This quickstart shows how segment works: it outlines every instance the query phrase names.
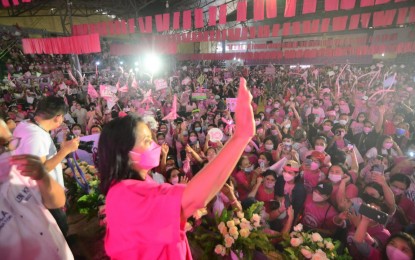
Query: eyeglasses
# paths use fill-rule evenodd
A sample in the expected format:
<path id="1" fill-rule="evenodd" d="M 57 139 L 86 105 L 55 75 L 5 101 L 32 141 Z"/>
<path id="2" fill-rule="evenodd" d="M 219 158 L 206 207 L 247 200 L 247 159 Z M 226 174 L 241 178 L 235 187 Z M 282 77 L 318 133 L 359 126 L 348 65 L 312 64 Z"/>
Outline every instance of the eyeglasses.
<path id="1" fill-rule="evenodd" d="M 18 145 L 19 146 L 21 138 L 12 138 L 7 142 L 0 146 L 0 154 L 1 154 L 7 151 L 11 151 L 17 149 Z"/>

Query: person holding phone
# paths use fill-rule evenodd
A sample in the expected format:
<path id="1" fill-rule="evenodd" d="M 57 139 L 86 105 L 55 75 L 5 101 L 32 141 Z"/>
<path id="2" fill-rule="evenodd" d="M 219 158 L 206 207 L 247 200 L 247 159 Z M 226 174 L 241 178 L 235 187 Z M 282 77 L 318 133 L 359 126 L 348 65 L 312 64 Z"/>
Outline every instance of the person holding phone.
<path id="1" fill-rule="evenodd" d="M 38 156 L 30 155 L 12 155 L 14 150 L 20 146 L 21 139 L 13 137 L 5 122 L 0 117 L 0 194 L 3 194 L 0 198 L 1 225 L 0 245 L 1 259 L 7 260 L 22 259 L 74 259 L 66 241 L 56 222 L 51 214 L 47 209 L 53 209 L 63 207 L 65 203 L 65 195 L 63 187 L 48 173 L 41 160 Z"/>

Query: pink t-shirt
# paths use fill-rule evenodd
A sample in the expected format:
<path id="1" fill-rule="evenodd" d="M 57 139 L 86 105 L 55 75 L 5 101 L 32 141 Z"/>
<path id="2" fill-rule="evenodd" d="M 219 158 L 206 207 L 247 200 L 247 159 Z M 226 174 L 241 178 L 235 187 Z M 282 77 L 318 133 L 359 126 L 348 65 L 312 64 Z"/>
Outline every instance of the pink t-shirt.
<path id="1" fill-rule="evenodd" d="M 184 228 L 185 223 L 181 222 L 181 201 L 185 186 L 180 184 L 175 185 L 165 184 L 159 184 L 149 180 L 144 181 L 134 180 L 123 180 L 110 188 L 106 198 L 106 210 L 107 226 L 105 242 L 105 246 L 106 252 L 111 259 L 192 259 L 190 250 Z"/>
<path id="2" fill-rule="evenodd" d="M 336 228 L 335 223 L 334 225 L 333 219 L 338 213 L 334 207 L 327 203 L 324 207 L 317 206 L 317 204 L 313 202 L 311 194 L 308 194 L 305 201 L 304 205 L 304 209 L 302 223 L 304 226 L 311 229 L 316 228 L 330 230 L 335 230 Z"/>
<path id="3" fill-rule="evenodd" d="M 350 199 L 358 197 L 358 188 L 353 184 L 347 184 L 345 192 L 346 198 Z M 337 201 L 336 198 L 338 193 L 339 185 L 333 185 L 333 189 L 332 193 L 330 197 L 331 202 L 333 205 L 337 205 Z"/>

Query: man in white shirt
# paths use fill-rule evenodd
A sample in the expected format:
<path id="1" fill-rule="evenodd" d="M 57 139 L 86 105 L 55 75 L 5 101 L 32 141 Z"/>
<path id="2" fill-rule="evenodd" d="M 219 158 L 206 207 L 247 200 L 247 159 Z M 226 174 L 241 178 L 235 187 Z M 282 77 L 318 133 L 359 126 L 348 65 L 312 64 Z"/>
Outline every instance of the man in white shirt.
<path id="1" fill-rule="evenodd" d="M 64 185 L 62 167 L 61 163 L 67 155 L 77 150 L 79 143 L 79 137 L 77 137 L 72 140 L 61 142 L 59 152 L 57 150 L 49 132 L 59 127 L 62 123 L 64 119 L 64 114 L 66 114 L 67 108 L 63 98 L 50 96 L 43 99 L 38 103 L 34 118 L 20 122 L 13 133 L 14 138 L 20 138 L 21 144 L 15 151 L 15 155 L 24 154 L 28 154 L 38 156 L 43 164 L 47 172 L 64 188 Z M 51 211 L 60 226 L 63 233 L 66 234 L 67 227 L 65 214 L 60 209 L 53 209 Z"/>
<path id="2" fill-rule="evenodd" d="M 0 119 L 0 251 L 1 258 L 6 260 L 11 259 L 74 259 L 65 239 L 52 215 L 46 208 L 53 209 L 63 207 L 65 203 L 65 194 L 62 186 L 58 183 L 48 174 L 39 157 L 31 155 L 22 155 L 12 156 L 10 150 L 19 146 L 20 139 L 12 137 L 11 133 L 2 119 Z"/>

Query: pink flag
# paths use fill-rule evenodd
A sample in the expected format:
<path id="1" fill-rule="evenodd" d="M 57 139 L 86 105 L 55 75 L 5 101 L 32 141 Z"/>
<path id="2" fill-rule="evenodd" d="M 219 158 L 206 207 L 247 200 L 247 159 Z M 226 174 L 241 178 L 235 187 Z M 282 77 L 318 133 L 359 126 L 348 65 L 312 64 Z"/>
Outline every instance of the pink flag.
<path id="1" fill-rule="evenodd" d="M 89 81 L 88 86 L 88 95 L 92 98 L 98 98 L 99 96 L 99 94 L 97 92 L 91 84 Z"/>
<path id="2" fill-rule="evenodd" d="M 137 89 L 138 89 L 138 85 L 135 78 L 134 76 L 132 83 L 131 87 L 132 85 L 132 88 Z"/>
<path id="3" fill-rule="evenodd" d="M 11 79 L 11 75 L 12 74 L 8 73 L 8 78 L 9 82 Z"/>
<path id="4" fill-rule="evenodd" d="M 122 87 L 118 89 L 118 92 L 124 92 L 124 93 L 128 92 L 128 86 L 126 82 L 125 86 Z"/>
<path id="5" fill-rule="evenodd" d="M 162 120 L 174 120 L 178 117 L 177 112 L 177 97 L 178 96 L 174 95 L 173 102 L 171 110 L 171 112 L 166 115 Z"/>

